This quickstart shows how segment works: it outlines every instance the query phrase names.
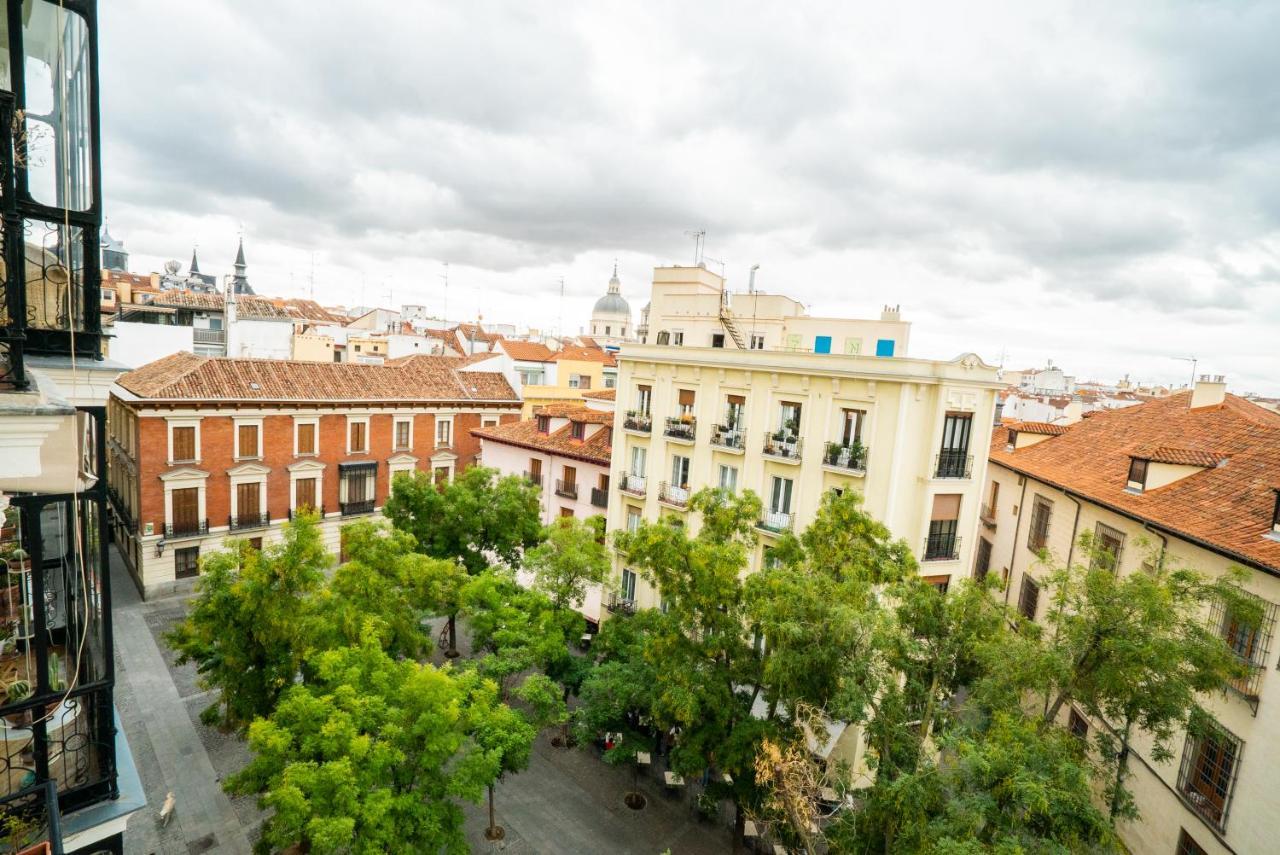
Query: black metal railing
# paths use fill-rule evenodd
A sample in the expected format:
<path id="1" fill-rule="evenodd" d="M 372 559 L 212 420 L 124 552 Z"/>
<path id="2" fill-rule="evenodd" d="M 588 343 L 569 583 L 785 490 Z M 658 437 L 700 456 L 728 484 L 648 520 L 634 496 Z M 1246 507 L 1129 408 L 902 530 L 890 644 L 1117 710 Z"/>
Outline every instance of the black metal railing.
<path id="1" fill-rule="evenodd" d="M 696 434 L 696 418 L 691 416 L 680 416 L 676 417 L 668 417 L 665 421 L 664 435 L 670 438 L 691 442 L 695 440 Z"/>
<path id="2" fill-rule="evenodd" d="M 942 561 L 958 559 L 961 537 L 953 533 L 936 533 L 926 536 L 923 554 L 923 561 Z"/>
<path id="3" fill-rule="evenodd" d="M 630 495 L 641 497 L 645 496 L 647 491 L 647 478 L 642 475 L 631 474 L 624 471 L 619 474 L 618 481 L 619 490 Z"/>
<path id="4" fill-rule="evenodd" d="M 371 513 L 375 510 L 375 501 L 370 499 L 352 502 L 346 502 L 340 503 L 340 512 L 342 516 L 350 516 Z"/>
<path id="5" fill-rule="evenodd" d="M 229 516 L 229 530 L 236 531 L 251 529 L 262 528 L 269 526 L 269 519 L 267 513 L 257 513 L 255 514 L 242 514 Z"/>
<path id="6" fill-rule="evenodd" d="M 629 614 L 635 612 L 635 603 L 634 599 L 625 597 L 622 592 L 611 592 L 606 603 L 606 609 L 612 613 L 622 613 Z"/>
<path id="7" fill-rule="evenodd" d="M 763 453 L 772 457 L 795 461 L 800 460 L 802 455 L 802 439 L 791 434 L 779 433 L 766 435 L 763 445 Z"/>
<path id="8" fill-rule="evenodd" d="M 624 429 L 642 433 L 650 433 L 652 428 L 652 418 L 650 413 L 636 410 L 632 410 L 627 412 L 624 418 L 623 425 Z"/>
<path id="9" fill-rule="evenodd" d="M 966 479 L 971 477 L 972 473 L 973 456 L 965 450 L 945 449 L 935 457 L 934 478 L 947 478 Z"/>
<path id="10" fill-rule="evenodd" d="M 687 486 L 681 486 L 673 485 L 667 482 L 661 482 L 659 490 L 659 500 L 682 508 L 687 506 L 689 498 L 689 491 Z"/>
<path id="11" fill-rule="evenodd" d="M 557 496 L 576 500 L 578 496 L 578 487 L 576 482 L 557 479 L 555 482 L 555 492 Z"/>
<path id="12" fill-rule="evenodd" d="M 743 451 L 745 447 L 745 432 L 741 429 L 719 424 L 714 424 L 712 430 L 710 442 L 714 445 L 731 450 Z"/>
<path id="13" fill-rule="evenodd" d="M 590 501 L 593 506 L 600 508 L 607 508 L 608 504 L 608 491 L 594 486 L 591 490 L 591 497 Z"/>
<path id="14" fill-rule="evenodd" d="M 164 534 L 166 539 L 175 539 L 202 536 L 208 533 L 208 519 L 179 522 L 165 525 Z"/>
<path id="15" fill-rule="evenodd" d="M 843 444 L 842 443 L 828 442 L 825 447 L 823 459 L 825 465 L 854 472 L 866 472 L 869 449 L 860 443 Z"/>
<path id="16" fill-rule="evenodd" d="M 531 485 L 541 488 L 543 485 L 543 476 L 541 472 L 535 473 L 526 471 L 524 474 L 524 479 Z"/>
<path id="17" fill-rule="evenodd" d="M 322 504 L 318 506 L 305 505 L 295 509 L 289 509 L 288 518 L 292 521 L 297 516 L 305 512 L 318 514 L 322 521 L 326 514 L 325 506 Z"/>

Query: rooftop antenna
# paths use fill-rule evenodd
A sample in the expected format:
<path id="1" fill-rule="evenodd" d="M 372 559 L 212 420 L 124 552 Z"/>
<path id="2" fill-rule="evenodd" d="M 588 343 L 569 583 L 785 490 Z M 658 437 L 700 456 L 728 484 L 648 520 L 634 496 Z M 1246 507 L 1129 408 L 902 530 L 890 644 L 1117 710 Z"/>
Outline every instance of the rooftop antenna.
<path id="1" fill-rule="evenodd" d="M 1184 357 L 1172 357 L 1176 360 L 1181 361 L 1186 361 L 1191 363 L 1191 379 L 1190 388 L 1194 388 L 1196 376 L 1196 369 L 1198 362 L 1197 358 L 1193 356 L 1188 356 Z"/>
<path id="2" fill-rule="evenodd" d="M 559 277 L 559 283 L 560 287 L 559 292 L 559 304 L 557 330 L 557 338 L 563 340 L 563 305 L 565 289 L 565 282 L 564 277 Z"/>
<path id="3" fill-rule="evenodd" d="M 721 271 L 720 275 L 721 275 L 722 280 L 725 276 L 725 269 L 726 263 L 722 260 L 716 259 L 709 257 L 704 256 L 704 260 L 720 265 Z"/>
<path id="4" fill-rule="evenodd" d="M 444 294 L 444 299 L 443 322 L 447 328 L 448 300 L 449 268 L 449 264 L 447 261 L 443 263 L 444 271 L 439 277 L 443 280 Z"/>
<path id="5" fill-rule="evenodd" d="M 694 266 L 700 266 L 703 262 L 703 253 L 706 231 L 704 228 L 699 230 L 689 230 L 685 231 L 685 235 L 694 239 L 695 243 Z"/>

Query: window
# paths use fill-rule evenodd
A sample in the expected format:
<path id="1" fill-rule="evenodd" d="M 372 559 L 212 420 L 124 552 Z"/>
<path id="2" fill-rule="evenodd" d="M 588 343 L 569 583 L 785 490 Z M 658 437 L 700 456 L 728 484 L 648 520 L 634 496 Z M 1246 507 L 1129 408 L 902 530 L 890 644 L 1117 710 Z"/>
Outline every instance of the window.
<path id="1" fill-rule="evenodd" d="M 750 345 L 749 349 L 756 350 L 761 350 L 765 349 L 765 336 L 762 334 L 752 334 L 750 338 Z"/>
<path id="2" fill-rule="evenodd" d="M 612 389 L 616 387 L 616 376 L 610 374 L 604 376 L 604 389 Z"/>
<path id="3" fill-rule="evenodd" d="M 845 446 L 849 446 L 855 443 L 862 443 L 862 429 L 866 414 L 864 410 L 854 409 L 842 409 L 841 443 Z"/>
<path id="4" fill-rule="evenodd" d="M 585 423 L 577 421 L 573 421 L 571 424 L 571 438 L 577 440 L 583 440 L 585 437 Z"/>
<path id="5" fill-rule="evenodd" d="M 1202 738 L 1188 734 L 1179 775 L 1178 789 L 1185 797 L 1190 807 L 1220 830 L 1225 828 L 1233 787 L 1243 744 L 1231 733 L 1216 723 L 1212 723 Z"/>
<path id="6" fill-rule="evenodd" d="M 740 395 L 728 395 L 726 398 L 726 418 L 725 427 L 729 430 L 742 430 L 745 422 L 744 417 L 745 397 Z"/>
<path id="7" fill-rule="evenodd" d="M 626 523 L 626 532 L 633 533 L 638 530 L 642 519 L 640 511 L 634 508 L 627 508 Z"/>
<path id="8" fill-rule="evenodd" d="M 499 419 L 496 417 L 484 417 L 482 419 L 481 426 L 485 428 L 491 427 L 495 427 L 499 425 Z"/>
<path id="9" fill-rule="evenodd" d="M 607 336 L 611 335 L 611 325 L 605 325 L 604 332 L 605 335 Z"/>
<path id="10" fill-rule="evenodd" d="M 958 533 L 958 520 L 962 494 L 938 494 L 934 496 L 930 522 L 924 553 L 924 560 L 953 560 L 958 557 L 959 538 Z"/>
<path id="11" fill-rule="evenodd" d="M 972 423 L 972 413 L 946 413 L 944 421 L 941 444 L 935 478 L 964 478 L 969 476 L 970 468 L 970 458 L 969 451 Z"/>
<path id="12" fill-rule="evenodd" d="M 990 561 L 992 550 L 992 543 L 984 538 L 979 538 L 977 546 L 974 573 L 975 580 L 981 581 L 985 579 L 990 569 Z"/>
<path id="13" fill-rule="evenodd" d="M 934 588 L 941 594 L 945 595 L 949 588 L 950 574 L 941 574 L 939 575 L 932 575 L 920 577 L 922 581 Z"/>
<path id="14" fill-rule="evenodd" d="M 647 449 L 642 446 L 634 446 L 631 451 L 631 467 L 630 474 L 636 476 L 644 476 L 646 472 L 647 456 Z"/>
<path id="15" fill-rule="evenodd" d="M 657 333 L 655 344 L 662 345 L 666 345 L 670 344 L 670 333 L 664 330 Z"/>
<path id="16" fill-rule="evenodd" d="M 713 333 L 711 337 L 711 348 L 724 348 L 725 344 L 725 335 L 722 333 Z"/>
<path id="17" fill-rule="evenodd" d="M 894 356 L 895 348 L 895 342 L 891 339 L 878 339 L 876 346 L 876 357 L 890 357 Z"/>
<path id="18" fill-rule="evenodd" d="M 536 424 L 538 432 L 544 434 L 548 434 L 550 427 L 550 416 L 539 415 L 536 419 Z"/>
<path id="19" fill-rule="evenodd" d="M 349 434 L 348 453 L 362 453 L 367 452 L 367 422 L 362 420 L 360 421 L 350 421 L 348 425 Z"/>
<path id="20" fill-rule="evenodd" d="M 780 407 L 779 424 L 779 430 L 790 437 L 795 437 L 799 435 L 802 408 L 799 403 L 783 402 Z"/>
<path id="21" fill-rule="evenodd" d="M 563 484 L 566 488 L 571 490 L 576 488 L 576 467 L 566 465 L 562 467 L 563 480 Z"/>
<path id="22" fill-rule="evenodd" d="M 1247 594 L 1254 599 L 1261 610 L 1261 619 L 1257 622 L 1243 620 L 1220 599 L 1213 604 L 1210 620 L 1218 627 L 1220 635 L 1248 670 L 1246 675 L 1231 681 L 1230 687 L 1248 699 L 1256 699 L 1261 678 L 1261 673 L 1269 654 L 1269 645 L 1276 621 L 1277 605 Z"/>
<path id="23" fill-rule="evenodd" d="M 815 336 L 813 349 L 815 354 L 830 354 L 832 347 L 832 336 Z"/>
<path id="24" fill-rule="evenodd" d="M 1185 829 L 1180 829 L 1179 838 L 1175 855 L 1208 855 L 1207 851 L 1202 847 L 1187 833 Z"/>
<path id="25" fill-rule="evenodd" d="M 195 461 L 197 457 L 196 444 L 196 428 L 192 426 L 176 426 L 172 428 L 171 439 L 172 444 L 171 453 L 171 461 L 178 462 Z"/>
<path id="26" fill-rule="evenodd" d="M 563 518 L 566 517 L 575 517 L 574 509 L 567 507 L 561 507 L 560 509 L 559 516 Z"/>
<path id="27" fill-rule="evenodd" d="M 256 522 L 261 513 L 260 497 L 262 482 L 239 483 L 235 486 L 236 510 L 236 521 L 242 524 Z"/>
<path id="28" fill-rule="evenodd" d="M 402 450 L 411 448 L 412 443 L 411 438 L 412 422 L 407 419 L 400 419 L 395 422 L 394 444 L 396 449 Z"/>
<path id="29" fill-rule="evenodd" d="M 1280 535 L 1280 488 L 1276 492 L 1276 499 L 1273 510 L 1271 525 L 1271 530 L 1273 534 Z"/>
<path id="30" fill-rule="evenodd" d="M 174 534 L 187 534 L 198 533 L 202 526 L 202 521 L 199 516 L 199 487 L 190 487 L 172 490 L 170 495 L 172 519 L 171 524 Z"/>
<path id="31" fill-rule="evenodd" d="M 260 456 L 259 443 L 259 429 L 257 424 L 240 424 L 237 428 L 237 442 L 236 457 L 240 459 L 251 458 L 256 458 Z"/>
<path id="32" fill-rule="evenodd" d="M 375 482 L 377 467 L 376 461 L 367 463 L 347 463 L 339 464 L 340 485 L 339 500 L 344 513 L 362 513 L 372 511 L 375 499 Z"/>
<path id="33" fill-rule="evenodd" d="M 316 497 L 316 478 L 300 478 L 295 481 L 295 488 L 294 505 L 297 510 L 310 509 L 318 509 Z"/>
<path id="34" fill-rule="evenodd" d="M 736 491 L 738 472 L 737 467 L 721 464 L 719 467 L 719 473 L 718 484 L 719 488 L 732 492 Z"/>
<path id="35" fill-rule="evenodd" d="M 773 476 L 771 484 L 770 507 L 770 512 L 790 514 L 793 491 L 793 479 Z"/>
<path id="36" fill-rule="evenodd" d="M 569 380 L 569 388 L 589 390 L 591 387 L 591 379 L 589 375 L 571 374 Z"/>
<path id="37" fill-rule="evenodd" d="M 674 455 L 672 459 L 672 469 L 671 484 L 676 487 L 683 488 L 688 488 L 690 465 L 690 458 L 679 455 Z"/>
<path id="38" fill-rule="evenodd" d="M 1127 480 L 1127 489 L 1138 492 L 1142 492 L 1145 488 L 1145 484 L 1148 470 L 1148 460 L 1134 457 L 1136 458 L 1131 458 Z"/>
<path id="39" fill-rule="evenodd" d="M 436 424 L 436 447 L 447 447 L 451 445 L 452 435 L 452 421 L 447 419 L 437 419 Z"/>
<path id="40" fill-rule="evenodd" d="M 1073 707 L 1069 710 L 1068 725 L 1068 729 L 1071 734 L 1078 739 L 1083 740 L 1087 739 L 1089 728 L 1088 721 Z"/>
<path id="41" fill-rule="evenodd" d="M 652 390 L 651 386 L 647 385 L 640 385 L 637 387 L 636 404 L 636 408 L 638 412 L 646 415 L 650 414 Z"/>
<path id="42" fill-rule="evenodd" d="M 1027 547 L 1034 552 L 1039 552 L 1047 547 L 1052 507 L 1052 502 L 1038 495 L 1034 499 L 1028 536 Z"/>
<path id="43" fill-rule="evenodd" d="M 539 458 L 530 458 L 529 470 L 528 474 L 529 480 L 541 486 L 542 476 L 542 460 Z"/>
<path id="44" fill-rule="evenodd" d="M 297 455 L 311 455 L 316 453 L 316 433 L 317 425 L 313 422 L 300 422 L 295 425 L 296 436 L 295 437 L 296 451 Z"/>
<path id="45" fill-rule="evenodd" d="M 684 337 L 683 331 L 673 331 L 671 335 L 671 343 L 678 346 L 683 345 Z"/>
<path id="46" fill-rule="evenodd" d="M 1024 574 L 1018 602 L 1018 610 L 1026 619 L 1034 621 L 1038 610 L 1038 603 L 1040 591 L 1040 587 L 1034 578 L 1028 574 Z"/>
<path id="47" fill-rule="evenodd" d="M 1099 522 L 1096 527 L 1094 540 L 1095 552 L 1092 561 L 1092 565 L 1095 569 L 1101 567 L 1118 571 L 1120 564 L 1121 553 L 1125 537 L 1123 532 Z"/>
<path id="48" fill-rule="evenodd" d="M 678 414 L 681 416 L 693 414 L 696 398 L 696 394 L 694 390 L 684 389 L 678 390 Z"/>
<path id="49" fill-rule="evenodd" d="M 634 602 L 635 598 L 636 584 L 636 575 L 632 570 L 624 568 L 622 573 L 621 598 L 625 600 Z"/>
<path id="50" fill-rule="evenodd" d="M 198 567 L 200 548 L 197 546 L 174 549 L 175 578 L 179 579 L 195 577 L 199 572 Z"/>
<path id="51" fill-rule="evenodd" d="M 451 471 L 450 467 L 444 466 L 439 466 L 434 469 L 433 476 L 433 480 L 435 485 L 440 488 L 449 483 Z"/>

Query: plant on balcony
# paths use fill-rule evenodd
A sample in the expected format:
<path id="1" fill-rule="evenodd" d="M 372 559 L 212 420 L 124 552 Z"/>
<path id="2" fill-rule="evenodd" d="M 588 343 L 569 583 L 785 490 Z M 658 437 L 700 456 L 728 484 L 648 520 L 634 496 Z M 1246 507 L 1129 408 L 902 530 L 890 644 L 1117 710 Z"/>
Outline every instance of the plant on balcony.
<path id="1" fill-rule="evenodd" d="M 25 679 L 14 679 L 5 688 L 5 703 L 10 704 L 20 703 L 32 697 L 34 693 L 31 683 Z M 7 714 L 3 717 L 11 725 L 17 727 L 29 726 L 32 718 L 31 709 Z"/>
<path id="2" fill-rule="evenodd" d="M 693 414 L 686 412 L 685 413 L 681 413 L 679 417 L 680 423 L 686 426 L 692 424 L 693 420 Z"/>
<path id="3" fill-rule="evenodd" d="M 31 563 L 29 555 L 26 550 L 19 547 L 12 550 L 9 554 L 7 560 L 8 567 L 12 573 L 25 573 L 31 571 Z"/>

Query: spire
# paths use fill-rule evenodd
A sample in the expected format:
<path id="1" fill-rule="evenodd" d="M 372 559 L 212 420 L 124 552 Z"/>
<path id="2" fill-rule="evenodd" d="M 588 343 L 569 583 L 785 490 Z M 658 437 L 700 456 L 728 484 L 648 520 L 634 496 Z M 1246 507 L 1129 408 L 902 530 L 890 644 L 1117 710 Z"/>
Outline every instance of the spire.
<path id="1" fill-rule="evenodd" d="M 243 274 L 246 264 L 243 245 L 243 240 L 242 236 L 239 240 L 238 250 L 235 262 L 235 267 L 238 274 Z"/>
<path id="2" fill-rule="evenodd" d="M 193 252 L 190 264 L 189 275 L 193 276 L 199 274 L 199 271 L 197 255 L 197 249 L 193 246 Z"/>
<path id="3" fill-rule="evenodd" d="M 608 285 L 608 293 L 613 294 L 620 294 L 620 281 L 618 275 L 618 264 L 616 258 L 613 273 Z"/>
<path id="4" fill-rule="evenodd" d="M 240 237 L 236 259 L 234 265 L 233 287 L 236 293 L 251 295 L 255 293 L 249 285 L 246 274 L 246 266 L 243 244 L 243 236 Z"/>

